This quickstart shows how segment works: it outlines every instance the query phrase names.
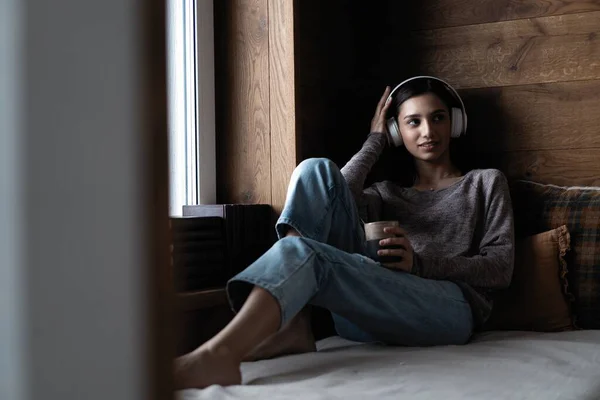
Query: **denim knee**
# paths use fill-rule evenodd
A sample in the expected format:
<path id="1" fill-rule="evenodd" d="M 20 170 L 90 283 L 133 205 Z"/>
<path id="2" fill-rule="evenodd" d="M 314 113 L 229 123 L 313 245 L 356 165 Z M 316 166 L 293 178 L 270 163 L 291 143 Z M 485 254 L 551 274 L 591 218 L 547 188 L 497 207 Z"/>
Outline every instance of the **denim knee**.
<path id="1" fill-rule="evenodd" d="M 336 164 L 328 158 L 309 158 L 302 161 L 296 168 L 303 172 L 315 171 L 319 171 L 323 169 L 323 168 L 328 169 L 338 169 Z"/>
<path id="2" fill-rule="evenodd" d="M 310 158 L 301 162 L 296 168 L 294 172 L 295 175 L 299 175 L 300 177 L 317 176 L 321 178 L 329 178 L 331 184 L 335 184 L 339 182 L 339 179 L 343 178 L 337 165 L 329 159 L 325 158 Z"/>
<path id="3" fill-rule="evenodd" d="M 294 171 L 289 184 L 284 208 L 276 224 L 276 231 L 279 239 L 283 238 L 287 233 L 290 226 L 302 235 L 326 243 L 331 243 L 337 247 L 352 250 L 356 244 L 354 238 L 355 224 L 354 212 L 356 207 L 346 182 L 338 167 L 331 160 L 324 158 L 311 158 L 300 163 Z M 344 232 L 333 226 L 334 222 L 344 227 Z M 333 232 L 333 236 L 329 235 Z"/>
<path id="4" fill-rule="evenodd" d="M 323 263 L 314 259 L 321 259 L 319 256 L 323 250 L 321 247 L 324 244 L 310 238 L 297 236 L 288 236 L 279 240 L 276 245 L 280 250 L 280 255 L 283 260 L 295 260 L 294 264 L 299 268 L 304 268 L 308 266 L 313 268 L 318 267 L 315 273 L 319 274 L 327 269 L 323 267 L 329 267 L 328 263 Z"/>
<path id="5" fill-rule="evenodd" d="M 304 237 L 298 236 L 287 236 L 279 240 L 274 246 L 279 246 L 282 258 L 293 256 L 294 257 L 303 259 L 307 258 L 312 255 L 314 251 L 312 247 L 309 243 L 310 239 Z"/>

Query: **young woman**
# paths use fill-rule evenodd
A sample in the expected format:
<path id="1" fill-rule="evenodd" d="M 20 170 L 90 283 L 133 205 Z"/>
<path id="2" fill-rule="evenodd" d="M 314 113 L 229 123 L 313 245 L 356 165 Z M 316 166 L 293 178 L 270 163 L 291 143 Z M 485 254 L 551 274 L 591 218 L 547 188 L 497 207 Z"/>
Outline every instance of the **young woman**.
<path id="1" fill-rule="evenodd" d="M 386 88 L 373 117 L 371 131 L 361 149 L 341 170 L 328 159 L 309 159 L 301 163 L 292 174 L 285 207 L 276 225 L 279 241 L 257 261 L 227 283 L 227 291 L 230 302 L 237 315 L 220 333 L 194 351 L 175 360 L 175 380 L 178 388 L 193 387 L 202 388 L 213 384 L 228 385 L 241 383 L 240 361 L 269 357 L 283 353 L 314 350 L 314 344 L 303 308 L 309 303 L 331 310 L 337 333 L 344 338 L 361 342 L 375 341 L 390 345 L 423 346 L 467 343 L 473 331 L 485 321 L 491 310 L 490 291 L 508 286 L 513 271 L 513 221 L 508 185 L 502 173 L 496 170 L 473 170 L 464 174 L 452 163 L 449 152 L 450 137 L 464 129 L 466 115 L 458 94 L 444 82 L 432 77 L 421 77 L 405 82 L 395 89 L 389 102 L 390 88 Z M 401 187 L 390 181 L 380 182 L 362 190 L 367 175 L 392 138 L 388 131 L 388 116 L 392 114 L 400 135 L 392 143 L 402 142 L 414 159 L 415 178 L 413 187 Z M 380 255 L 401 256 L 401 262 L 383 265 L 365 256 L 365 237 L 361 219 L 365 221 L 398 220 L 400 227 L 385 228 L 396 237 L 381 240 Z"/>

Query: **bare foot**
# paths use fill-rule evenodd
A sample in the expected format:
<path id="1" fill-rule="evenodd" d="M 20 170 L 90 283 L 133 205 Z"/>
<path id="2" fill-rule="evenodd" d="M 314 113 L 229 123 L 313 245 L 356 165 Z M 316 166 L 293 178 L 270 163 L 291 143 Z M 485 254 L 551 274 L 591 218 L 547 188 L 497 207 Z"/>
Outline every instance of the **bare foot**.
<path id="1" fill-rule="evenodd" d="M 254 361 L 292 354 L 296 354 L 316 351 L 316 346 L 310 323 L 310 314 L 306 308 L 298 314 L 279 331 L 265 340 L 255 348 L 245 357 L 243 361 Z"/>
<path id="2" fill-rule="evenodd" d="M 240 362 L 225 349 L 215 350 L 210 348 L 209 345 L 203 345 L 192 352 L 177 358 L 174 365 L 174 383 L 177 390 L 189 388 L 196 388 L 201 389 L 214 384 L 224 386 L 241 384 Z"/>

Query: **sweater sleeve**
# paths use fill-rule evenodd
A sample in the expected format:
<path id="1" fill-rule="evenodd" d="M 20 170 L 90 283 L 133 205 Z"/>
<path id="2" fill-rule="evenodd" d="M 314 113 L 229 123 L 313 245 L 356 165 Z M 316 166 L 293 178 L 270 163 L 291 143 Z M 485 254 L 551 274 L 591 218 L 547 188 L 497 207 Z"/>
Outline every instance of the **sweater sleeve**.
<path id="1" fill-rule="evenodd" d="M 381 155 L 387 144 L 387 138 L 385 134 L 379 133 L 370 133 L 367 138 L 360 151 L 353 156 L 344 166 L 341 170 L 341 172 L 349 187 L 358 208 L 360 217 L 364 220 L 370 220 L 374 210 L 381 208 L 381 198 L 377 190 L 373 187 L 363 190 L 364 184 L 368 174 Z"/>
<path id="2" fill-rule="evenodd" d="M 424 278 L 462 282 L 474 287 L 489 289 L 498 289 L 507 287 L 510 283 L 512 276 L 514 264 L 514 225 L 512 208 L 508 184 L 503 174 L 495 169 L 490 181 L 484 184 L 485 213 L 482 238 L 479 245 L 479 254 L 470 257 L 462 256 L 449 258 L 439 257 L 426 257 L 415 253 L 413 261 L 413 273 Z"/>

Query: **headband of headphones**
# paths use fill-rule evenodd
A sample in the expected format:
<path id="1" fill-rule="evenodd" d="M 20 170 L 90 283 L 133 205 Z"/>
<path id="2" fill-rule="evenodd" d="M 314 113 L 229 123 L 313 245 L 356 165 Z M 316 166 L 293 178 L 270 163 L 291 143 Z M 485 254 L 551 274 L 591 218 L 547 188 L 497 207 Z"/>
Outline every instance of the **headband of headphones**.
<path id="1" fill-rule="evenodd" d="M 404 81 L 397 85 L 390 93 L 386 101 L 386 104 L 393 99 L 393 97 L 397 90 L 407 83 L 414 80 L 421 79 L 430 79 L 435 80 L 441 82 L 451 95 L 460 105 L 460 109 L 462 116 L 462 128 L 460 134 L 464 134 L 466 130 L 467 126 L 467 117 L 465 107 L 463 101 L 460 96 L 454 88 L 449 84 L 443 80 L 439 78 L 432 76 L 415 76 Z"/>

